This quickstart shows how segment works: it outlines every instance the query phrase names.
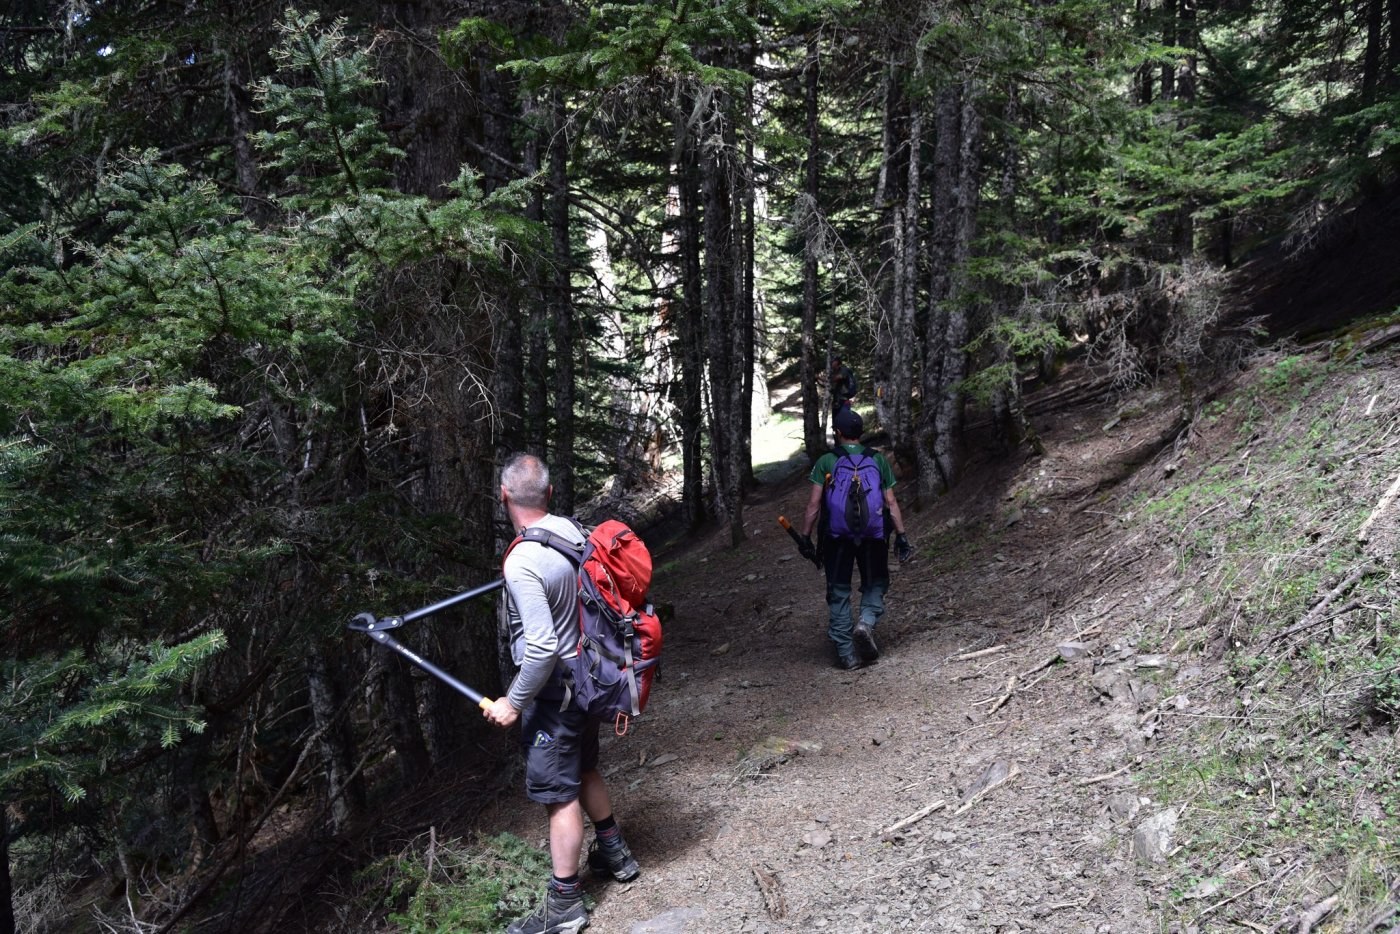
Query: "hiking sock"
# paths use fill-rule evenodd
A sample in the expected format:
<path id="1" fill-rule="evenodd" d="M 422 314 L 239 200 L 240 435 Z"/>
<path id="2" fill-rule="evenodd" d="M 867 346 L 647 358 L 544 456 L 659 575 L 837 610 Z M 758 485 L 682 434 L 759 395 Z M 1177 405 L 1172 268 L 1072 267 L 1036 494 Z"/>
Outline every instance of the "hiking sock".
<path id="1" fill-rule="evenodd" d="M 594 824 L 596 838 L 600 847 L 606 850 L 617 850 L 622 844 L 621 832 L 613 816 L 608 817 Z"/>
<path id="2" fill-rule="evenodd" d="M 562 898 L 570 900 L 580 898 L 585 894 L 577 872 L 567 877 L 562 878 L 552 874 L 548 887 L 550 893 Z"/>

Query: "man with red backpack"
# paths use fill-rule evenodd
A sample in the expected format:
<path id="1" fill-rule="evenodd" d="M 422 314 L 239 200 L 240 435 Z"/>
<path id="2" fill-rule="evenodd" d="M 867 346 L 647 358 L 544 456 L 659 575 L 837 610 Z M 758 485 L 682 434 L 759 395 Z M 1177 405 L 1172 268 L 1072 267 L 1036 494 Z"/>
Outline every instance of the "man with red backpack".
<path id="1" fill-rule="evenodd" d="M 624 882 L 635 878 L 641 873 L 614 820 L 609 793 L 597 768 L 599 721 L 571 703 L 564 675 L 570 659 L 578 655 L 580 638 L 578 566 L 565 554 L 573 547 L 583 554 L 587 537 L 574 521 L 547 512 L 551 489 L 547 465 L 531 454 L 513 455 L 502 468 L 500 495 L 513 528 L 521 534 L 508 552 L 504 564 L 512 658 L 520 669 L 507 692 L 483 713 L 490 722 L 505 729 L 520 721 L 526 756 L 526 796 L 544 805 L 548 814 L 550 849 L 553 871 L 543 904 L 535 913 L 510 925 L 507 934 L 574 934 L 589 923 L 578 873 L 585 811 L 595 827 L 596 843 L 587 860 L 591 869 Z"/>
<path id="2" fill-rule="evenodd" d="M 820 554 L 826 578 L 829 619 L 828 633 L 836 652 L 836 667 L 847 671 L 877 660 L 879 652 L 872 632 L 884 612 L 884 594 L 888 588 L 888 530 L 892 524 L 897 555 L 902 563 L 913 554 L 905 532 L 901 511 L 893 492 L 895 477 L 885 456 L 862 445 L 863 419 L 853 408 L 845 407 L 832 416 L 836 447 L 817 460 L 810 475 L 812 485 L 804 523 L 805 553 L 818 551 L 811 543 L 811 532 L 820 525 Z M 851 596 L 853 565 L 861 571 L 861 594 L 859 621 L 852 627 Z"/>

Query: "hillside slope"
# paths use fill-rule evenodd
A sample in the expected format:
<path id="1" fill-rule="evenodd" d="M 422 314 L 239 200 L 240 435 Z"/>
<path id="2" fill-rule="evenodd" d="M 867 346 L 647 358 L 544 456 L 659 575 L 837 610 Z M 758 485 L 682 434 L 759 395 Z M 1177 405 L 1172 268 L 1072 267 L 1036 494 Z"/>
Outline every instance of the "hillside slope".
<path id="1" fill-rule="evenodd" d="M 663 677 L 635 734 L 605 743 L 605 766 L 644 878 L 629 886 L 596 883 L 596 931 L 1190 931 L 1234 924 L 1255 930 L 1313 930 L 1309 910 L 1333 930 L 1384 930 L 1400 813 L 1394 711 L 1400 689 L 1393 580 L 1400 509 L 1381 510 L 1363 547 L 1355 534 L 1400 469 L 1400 365 L 1393 354 L 1347 360 L 1331 345 L 1302 354 L 1267 353 L 1211 403 L 1189 432 L 1173 438 L 1175 400 L 1161 391 L 1041 419 L 1047 457 L 978 466 L 959 490 L 923 513 L 906 510 L 919 558 L 894 572 L 879 664 L 853 673 L 836 672 L 826 656 L 821 574 L 796 556 L 774 519 L 799 514 L 806 486 L 797 480 L 749 504 L 751 540 L 732 551 L 716 539 L 671 552 L 653 590 L 676 604 Z M 512 791 L 483 821 L 542 842 L 543 817 Z"/>

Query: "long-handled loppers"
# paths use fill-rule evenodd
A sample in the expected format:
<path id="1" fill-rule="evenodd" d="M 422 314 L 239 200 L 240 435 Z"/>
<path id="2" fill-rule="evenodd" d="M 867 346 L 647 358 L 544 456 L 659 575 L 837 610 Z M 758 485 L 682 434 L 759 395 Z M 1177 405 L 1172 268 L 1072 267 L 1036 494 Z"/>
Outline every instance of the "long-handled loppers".
<path id="1" fill-rule="evenodd" d="M 483 710 L 489 709 L 493 702 L 482 694 L 419 655 L 390 636 L 387 631 L 398 628 L 456 605 L 495 591 L 504 585 L 504 580 L 497 580 L 403 615 L 379 619 L 369 612 L 360 613 L 347 624 L 347 629 L 364 633 L 376 642 L 390 649 L 429 674 L 439 679 L 469 699 Z"/>

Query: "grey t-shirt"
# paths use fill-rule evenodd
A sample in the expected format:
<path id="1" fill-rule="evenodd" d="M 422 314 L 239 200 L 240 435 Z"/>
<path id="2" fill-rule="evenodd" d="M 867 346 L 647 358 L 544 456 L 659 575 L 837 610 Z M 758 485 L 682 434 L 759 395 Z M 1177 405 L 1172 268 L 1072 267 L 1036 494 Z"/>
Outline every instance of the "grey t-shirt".
<path id="1" fill-rule="evenodd" d="M 514 707 L 523 711 L 547 682 L 558 660 L 577 654 L 579 633 L 577 572 L 573 563 L 549 546 L 524 540 L 510 552 L 503 569 L 508 592 L 508 618 L 512 659 L 521 670 L 511 684 L 507 697 Z M 585 536 L 570 519 L 550 514 L 533 524 L 569 541 L 582 544 Z"/>

